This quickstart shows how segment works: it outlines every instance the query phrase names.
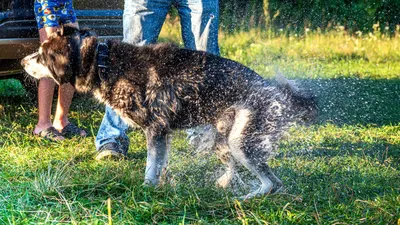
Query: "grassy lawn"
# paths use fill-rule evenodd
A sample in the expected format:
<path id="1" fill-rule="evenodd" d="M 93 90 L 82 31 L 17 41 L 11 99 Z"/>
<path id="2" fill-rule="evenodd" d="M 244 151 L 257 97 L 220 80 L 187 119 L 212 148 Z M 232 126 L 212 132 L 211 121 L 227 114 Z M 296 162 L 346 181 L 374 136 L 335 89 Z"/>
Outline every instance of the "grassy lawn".
<path id="1" fill-rule="evenodd" d="M 84 139 L 72 139 L 59 143 L 46 142 L 30 135 L 36 122 L 37 110 L 35 101 L 24 96 L 23 88 L 15 81 L 0 81 L 0 224 L 54 224 L 65 223 L 88 224 L 107 224 L 111 220 L 115 224 L 396 224 L 400 219 L 400 63 L 400 38 L 388 39 L 374 35 L 359 37 L 354 37 L 338 32 L 323 35 L 315 33 L 301 38 L 269 37 L 267 33 L 253 31 L 231 35 L 221 34 L 221 55 L 243 63 L 269 79 L 278 67 L 286 76 L 296 80 L 301 86 L 312 90 L 318 98 L 320 112 L 317 123 L 309 127 L 295 127 L 281 143 L 279 151 L 270 161 L 271 166 L 284 183 L 285 189 L 279 194 L 256 198 L 241 203 L 232 198 L 250 190 L 256 180 L 244 169 L 239 172 L 247 185 L 236 184 L 226 190 L 216 188 L 214 183 L 221 171 L 221 165 L 212 152 L 196 152 L 187 145 L 184 132 L 176 132 L 171 153 L 168 183 L 156 189 L 142 187 L 146 157 L 145 140 L 141 131 L 129 132 L 131 143 L 128 161 L 94 161 L 95 152 L 94 139 L 102 118 L 104 107 L 88 97 L 77 96 L 72 105 L 71 118 L 90 132 L 89 137 Z M 170 40 L 181 43 L 178 29 L 163 29 L 161 41 Z"/>

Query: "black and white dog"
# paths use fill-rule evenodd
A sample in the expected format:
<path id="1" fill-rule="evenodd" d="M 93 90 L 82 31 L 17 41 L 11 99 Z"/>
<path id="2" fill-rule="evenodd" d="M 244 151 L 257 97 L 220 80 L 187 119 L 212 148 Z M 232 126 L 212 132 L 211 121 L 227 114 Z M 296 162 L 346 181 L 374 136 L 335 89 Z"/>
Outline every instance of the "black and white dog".
<path id="1" fill-rule="evenodd" d="M 115 41 L 108 41 L 106 45 L 101 45 L 94 34 L 87 30 L 78 30 L 65 27 L 63 32 L 58 32 L 40 46 L 39 51 L 24 58 L 22 64 L 28 74 L 38 79 L 45 77 L 53 78 L 58 84 L 70 82 L 80 92 L 91 92 L 99 101 L 112 107 L 129 125 L 141 127 L 145 132 L 148 150 L 145 177 L 145 184 L 157 185 L 163 170 L 166 166 L 170 144 L 169 134 L 175 129 L 182 129 L 210 123 L 215 129 L 215 148 L 218 156 L 226 166 L 226 172 L 216 181 L 219 186 L 226 187 L 232 179 L 235 162 L 241 163 L 261 180 L 260 188 L 243 197 L 248 198 L 262 194 L 273 193 L 281 188 L 282 183 L 269 168 L 267 160 L 276 147 L 281 134 L 294 122 L 311 121 L 316 115 L 316 106 L 313 97 L 302 93 L 288 81 L 282 77 L 280 85 L 272 85 L 250 69 L 236 62 L 204 52 L 182 49 L 170 44 L 157 44 L 140 47 Z"/>

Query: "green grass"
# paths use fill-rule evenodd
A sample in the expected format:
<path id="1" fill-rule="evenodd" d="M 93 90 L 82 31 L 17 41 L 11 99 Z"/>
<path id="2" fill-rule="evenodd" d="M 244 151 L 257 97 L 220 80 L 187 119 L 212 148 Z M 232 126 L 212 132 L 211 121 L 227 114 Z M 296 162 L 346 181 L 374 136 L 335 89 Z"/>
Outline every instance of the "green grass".
<path id="1" fill-rule="evenodd" d="M 88 224 L 108 224 L 107 199 L 111 199 L 111 216 L 113 224 L 397 224 L 400 217 L 400 68 L 398 64 L 399 54 L 392 46 L 399 46 L 399 39 L 356 37 L 364 51 L 354 50 L 351 37 L 340 34 L 321 35 L 313 34 L 305 38 L 268 38 L 267 34 L 252 31 L 231 36 L 221 35 L 222 56 L 238 60 L 270 79 L 276 67 L 307 89 L 311 89 L 318 96 L 319 114 L 317 123 L 309 127 L 295 127 L 281 143 L 278 153 L 270 160 L 271 167 L 284 182 L 285 190 L 280 194 L 260 197 L 244 202 L 238 202 L 232 198 L 250 189 L 254 180 L 245 169 L 239 172 L 250 187 L 237 185 L 225 191 L 215 187 L 214 182 L 222 166 L 212 152 L 196 152 L 187 145 L 183 132 L 177 132 L 174 138 L 169 167 L 169 181 L 157 189 L 142 187 L 146 156 L 145 139 L 141 131 L 129 132 L 131 143 L 128 160 L 116 162 L 112 161 L 98 162 L 94 160 L 95 153 L 94 138 L 102 118 L 104 107 L 87 97 L 76 96 L 71 109 L 71 118 L 90 132 L 89 137 L 84 139 L 72 139 L 59 143 L 47 142 L 31 135 L 37 116 L 36 102 L 26 97 L 16 81 L 3 81 L 0 87 L 7 90 L 0 93 L 0 174 L 0 224 L 56 224 L 65 223 Z M 177 29 L 164 29 L 162 33 L 163 40 L 170 39 L 179 42 Z M 16 92 L 10 94 L 10 88 Z"/>

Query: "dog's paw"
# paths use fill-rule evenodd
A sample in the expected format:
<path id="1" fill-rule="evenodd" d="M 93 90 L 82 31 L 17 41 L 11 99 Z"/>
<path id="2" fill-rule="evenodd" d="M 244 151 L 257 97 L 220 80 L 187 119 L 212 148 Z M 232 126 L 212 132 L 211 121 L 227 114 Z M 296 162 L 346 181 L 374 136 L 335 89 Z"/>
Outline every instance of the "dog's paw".
<path id="1" fill-rule="evenodd" d="M 223 174 L 216 182 L 216 186 L 221 188 L 226 189 L 229 185 L 231 182 L 232 178 L 232 174 L 231 174 L 227 172 L 228 173 Z"/>
<path id="2" fill-rule="evenodd" d="M 250 193 L 246 195 L 239 197 L 238 200 L 243 201 L 245 201 L 255 197 L 263 195 L 264 194 L 260 189 L 262 188 L 258 189 L 257 190 Z"/>
<path id="3" fill-rule="evenodd" d="M 238 198 L 239 200 L 243 201 L 259 196 L 272 194 L 273 188 L 273 187 L 272 183 L 268 184 L 262 185 L 258 189 L 246 195 L 242 196 Z M 276 191 L 278 191 L 277 189 Z"/>
<path id="4" fill-rule="evenodd" d="M 153 187 L 157 186 L 157 183 L 159 183 L 153 180 L 147 179 L 146 179 L 142 185 L 144 187 Z"/>
<path id="5" fill-rule="evenodd" d="M 282 191 L 283 191 L 284 187 L 282 182 L 278 182 L 276 183 L 275 183 L 272 189 L 269 194 L 276 194 Z"/>

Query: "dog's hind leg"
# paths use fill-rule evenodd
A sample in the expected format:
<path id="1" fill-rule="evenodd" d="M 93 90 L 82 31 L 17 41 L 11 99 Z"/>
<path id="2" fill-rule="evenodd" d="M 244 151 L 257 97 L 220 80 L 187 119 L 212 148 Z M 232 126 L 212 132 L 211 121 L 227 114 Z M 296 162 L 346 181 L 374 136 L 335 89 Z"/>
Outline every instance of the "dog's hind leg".
<path id="1" fill-rule="evenodd" d="M 215 145 L 216 153 L 221 162 L 226 165 L 226 169 L 224 174 L 218 178 L 216 183 L 218 187 L 226 188 L 230 183 L 232 179 L 235 172 L 235 163 L 231 154 L 227 139 L 227 135 L 228 135 L 232 127 L 235 114 L 235 112 L 233 109 L 229 109 L 224 112 L 222 116 L 220 116 L 216 124 L 217 134 L 216 132 Z"/>
<path id="2" fill-rule="evenodd" d="M 270 193 L 276 193 L 282 188 L 283 184 L 281 180 L 274 174 L 268 165 L 267 160 L 272 153 L 278 148 L 278 142 L 281 135 L 281 130 L 277 129 L 274 131 L 269 130 L 266 134 L 255 134 L 256 138 L 253 137 L 254 143 L 252 144 L 253 148 L 254 154 L 261 154 L 260 156 L 255 158 L 255 162 L 252 164 L 258 165 L 260 172 L 267 175 L 269 179 L 273 182 L 273 187 Z"/>
<path id="3" fill-rule="evenodd" d="M 226 165 L 226 169 L 224 174 L 218 178 L 216 183 L 218 187 L 226 188 L 230 183 L 232 179 L 235 172 L 235 163 L 231 154 L 229 147 L 227 143 L 226 137 L 223 136 L 219 134 L 217 134 L 216 143 L 216 151 L 217 155 L 221 162 L 225 164 Z"/>
<path id="4" fill-rule="evenodd" d="M 282 188 L 282 181 L 277 177 L 275 175 L 270 168 L 267 162 L 268 157 L 273 151 L 276 147 L 276 140 L 270 137 L 277 137 L 279 134 L 261 135 L 256 132 L 251 132 L 250 128 L 244 138 L 244 144 L 242 147 L 243 155 L 245 156 L 243 160 L 247 168 L 249 169 L 260 179 L 261 183 L 260 187 L 258 189 L 243 197 L 245 199 L 253 197 L 257 195 L 270 194 L 274 193 L 278 191 Z"/>
<path id="5" fill-rule="evenodd" d="M 151 131 L 147 130 L 146 132 L 147 146 L 147 158 L 144 185 L 150 185 L 155 186 L 159 184 L 160 178 L 163 172 L 167 165 L 168 159 L 168 154 L 170 147 L 170 143 L 171 139 L 169 135 L 165 133 L 155 133 Z"/>
<path id="6" fill-rule="evenodd" d="M 269 168 L 266 162 L 269 153 L 268 149 L 265 149 L 266 145 L 263 143 L 263 139 L 256 137 L 258 136 L 251 127 L 255 121 L 251 112 L 251 110 L 244 108 L 238 108 L 236 113 L 232 128 L 228 138 L 228 143 L 233 157 L 260 179 L 261 183 L 260 187 L 256 190 L 240 198 L 242 199 L 246 199 L 265 194 L 271 193 L 274 187 L 274 182 L 281 182 L 272 172 Z"/>
<path id="7" fill-rule="evenodd" d="M 267 194 L 272 192 L 274 185 L 273 181 L 269 178 L 272 178 L 269 173 L 270 171 L 268 165 L 265 163 L 255 163 L 250 159 L 246 157 L 244 152 L 240 149 L 234 149 L 233 151 L 232 149 L 232 154 L 237 161 L 238 161 L 255 175 L 256 175 L 261 182 L 261 183 L 260 187 L 256 190 L 244 196 L 243 196 L 239 198 L 243 200 L 248 199 L 257 196 Z"/>

